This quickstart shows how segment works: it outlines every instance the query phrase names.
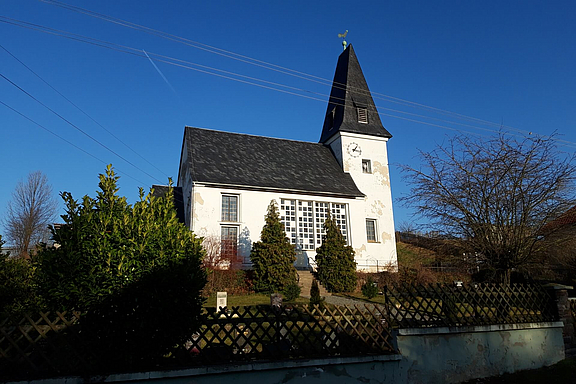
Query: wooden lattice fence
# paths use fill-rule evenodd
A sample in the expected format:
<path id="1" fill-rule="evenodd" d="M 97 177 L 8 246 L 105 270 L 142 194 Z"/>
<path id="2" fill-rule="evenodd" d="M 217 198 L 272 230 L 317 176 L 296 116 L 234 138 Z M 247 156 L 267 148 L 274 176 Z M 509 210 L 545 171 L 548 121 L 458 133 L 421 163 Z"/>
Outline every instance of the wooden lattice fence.
<path id="1" fill-rule="evenodd" d="M 463 326 L 520 323 L 551 321 L 558 319 L 554 301 L 547 290 L 537 284 L 465 284 L 459 285 L 432 284 L 428 285 L 401 285 L 384 287 L 384 291 L 387 314 L 390 318 L 393 326 L 402 328 L 440 326 Z"/>
<path id="2" fill-rule="evenodd" d="M 41 312 L 33 315 L 26 315 L 18 319 L 6 318 L 0 321 L 0 380 L 4 377 L 36 377 L 38 373 L 49 372 L 56 374 L 67 371 L 76 372 L 87 364 L 91 357 L 82 350 L 81 354 L 76 348 L 78 344 L 73 342 L 78 331 L 77 324 L 80 316 L 78 312 L 60 313 Z"/>
<path id="3" fill-rule="evenodd" d="M 220 312 L 210 309 L 205 312 L 202 327 L 192 338 L 187 345 L 187 350 L 202 364 L 227 361 L 261 360 L 360 355 L 393 353 L 395 351 L 383 308 L 375 305 L 337 306 L 324 306 L 295 305 L 279 307 L 263 306 L 236 307 Z"/>
<path id="4" fill-rule="evenodd" d="M 235 307 L 217 312 L 215 308 L 204 308 L 201 317 L 201 328 L 183 345 L 175 346 L 172 352 L 159 357 L 154 363 L 155 369 L 221 364 L 232 362 L 282 360 L 300 358 L 343 356 L 356 356 L 395 353 L 391 334 L 382 307 L 372 305 L 358 306 L 319 306 L 296 305 L 283 307 L 259 306 Z M 26 379 L 59 375 L 83 375 L 97 373 L 106 373 L 106 365 L 97 354 L 98 345 L 84 345 L 82 336 L 82 317 L 77 313 L 57 313 L 26 316 L 18 320 L 4 319 L 0 324 L 0 379 Z M 127 366 L 114 369 L 128 371 L 142 368 Z"/>

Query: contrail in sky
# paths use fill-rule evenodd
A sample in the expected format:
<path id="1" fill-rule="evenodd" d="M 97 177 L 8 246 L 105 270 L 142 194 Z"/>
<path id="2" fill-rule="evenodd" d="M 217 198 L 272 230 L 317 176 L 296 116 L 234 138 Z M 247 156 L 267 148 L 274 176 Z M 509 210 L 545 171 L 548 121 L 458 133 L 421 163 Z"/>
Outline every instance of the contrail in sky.
<path id="1" fill-rule="evenodd" d="M 149 60 L 156 70 L 160 75 L 166 83 L 172 90 L 177 96 L 177 94 L 175 90 L 167 79 L 164 75 L 159 69 L 153 61 L 149 56 L 144 49 L 142 51 L 144 52 L 146 56 Z"/>

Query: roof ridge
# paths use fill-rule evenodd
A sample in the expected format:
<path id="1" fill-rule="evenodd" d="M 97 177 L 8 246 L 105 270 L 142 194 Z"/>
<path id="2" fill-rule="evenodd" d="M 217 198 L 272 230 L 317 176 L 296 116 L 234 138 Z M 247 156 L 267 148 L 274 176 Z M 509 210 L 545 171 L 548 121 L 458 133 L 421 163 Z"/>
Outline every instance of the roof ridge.
<path id="1" fill-rule="evenodd" d="M 209 131 L 229 134 L 247 136 L 267 139 L 296 142 L 298 143 L 311 144 L 315 145 L 326 146 L 324 144 L 316 142 L 305 141 L 301 140 L 281 138 L 260 135 L 244 133 L 233 132 L 216 129 L 199 127 L 185 126 L 185 129 L 189 128 L 192 129 L 196 129 Z"/>

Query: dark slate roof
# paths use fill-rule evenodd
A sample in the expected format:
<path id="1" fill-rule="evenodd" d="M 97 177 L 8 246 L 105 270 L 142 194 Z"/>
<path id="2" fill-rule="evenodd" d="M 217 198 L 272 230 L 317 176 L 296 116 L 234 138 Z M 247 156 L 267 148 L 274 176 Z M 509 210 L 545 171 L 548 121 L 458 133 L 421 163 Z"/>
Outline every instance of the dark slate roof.
<path id="1" fill-rule="evenodd" d="M 173 198 L 177 216 L 180 222 L 185 223 L 185 215 L 182 187 L 173 187 Z M 158 197 L 163 197 L 167 195 L 170 186 L 162 185 L 153 185 L 153 196 Z"/>
<path id="2" fill-rule="evenodd" d="M 322 144 L 288 140 L 196 128 L 186 127 L 184 141 L 187 146 L 188 158 L 180 161 L 187 161 L 194 181 L 200 183 L 302 192 L 317 194 L 356 197 L 364 196 L 357 188 L 351 176 L 343 171 L 330 149 Z M 179 180 L 185 175 L 179 175 Z"/>
<path id="3" fill-rule="evenodd" d="M 393 137 L 383 126 L 357 58 L 351 43 L 339 57 L 336 69 L 320 142 L 325 144 L 337 131 L 363 134 L 368 135 L 389 138 Z M 368 112 L 368 124 L 359 123 L 356 107 L 366 108 Z"/>

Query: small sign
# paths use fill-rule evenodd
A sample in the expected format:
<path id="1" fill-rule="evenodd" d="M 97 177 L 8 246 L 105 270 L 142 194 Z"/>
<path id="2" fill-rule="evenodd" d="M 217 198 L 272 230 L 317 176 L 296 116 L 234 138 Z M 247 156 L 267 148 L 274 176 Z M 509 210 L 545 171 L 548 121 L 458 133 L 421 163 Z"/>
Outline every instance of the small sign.
<path id="1" fill-rule="evenodd" d="M 217 292 L 217 310 L 220 311 L 224 308 L 227 307 L 227 292 Z"/>
<path id="2" fill-rule="evenodd" d="M 281 295 L 277 293 L 274 293 L 270 295 L 270 304 L 273 308 L 274 307 L 280 308 L 282 305 L 282 295 Z"/>

